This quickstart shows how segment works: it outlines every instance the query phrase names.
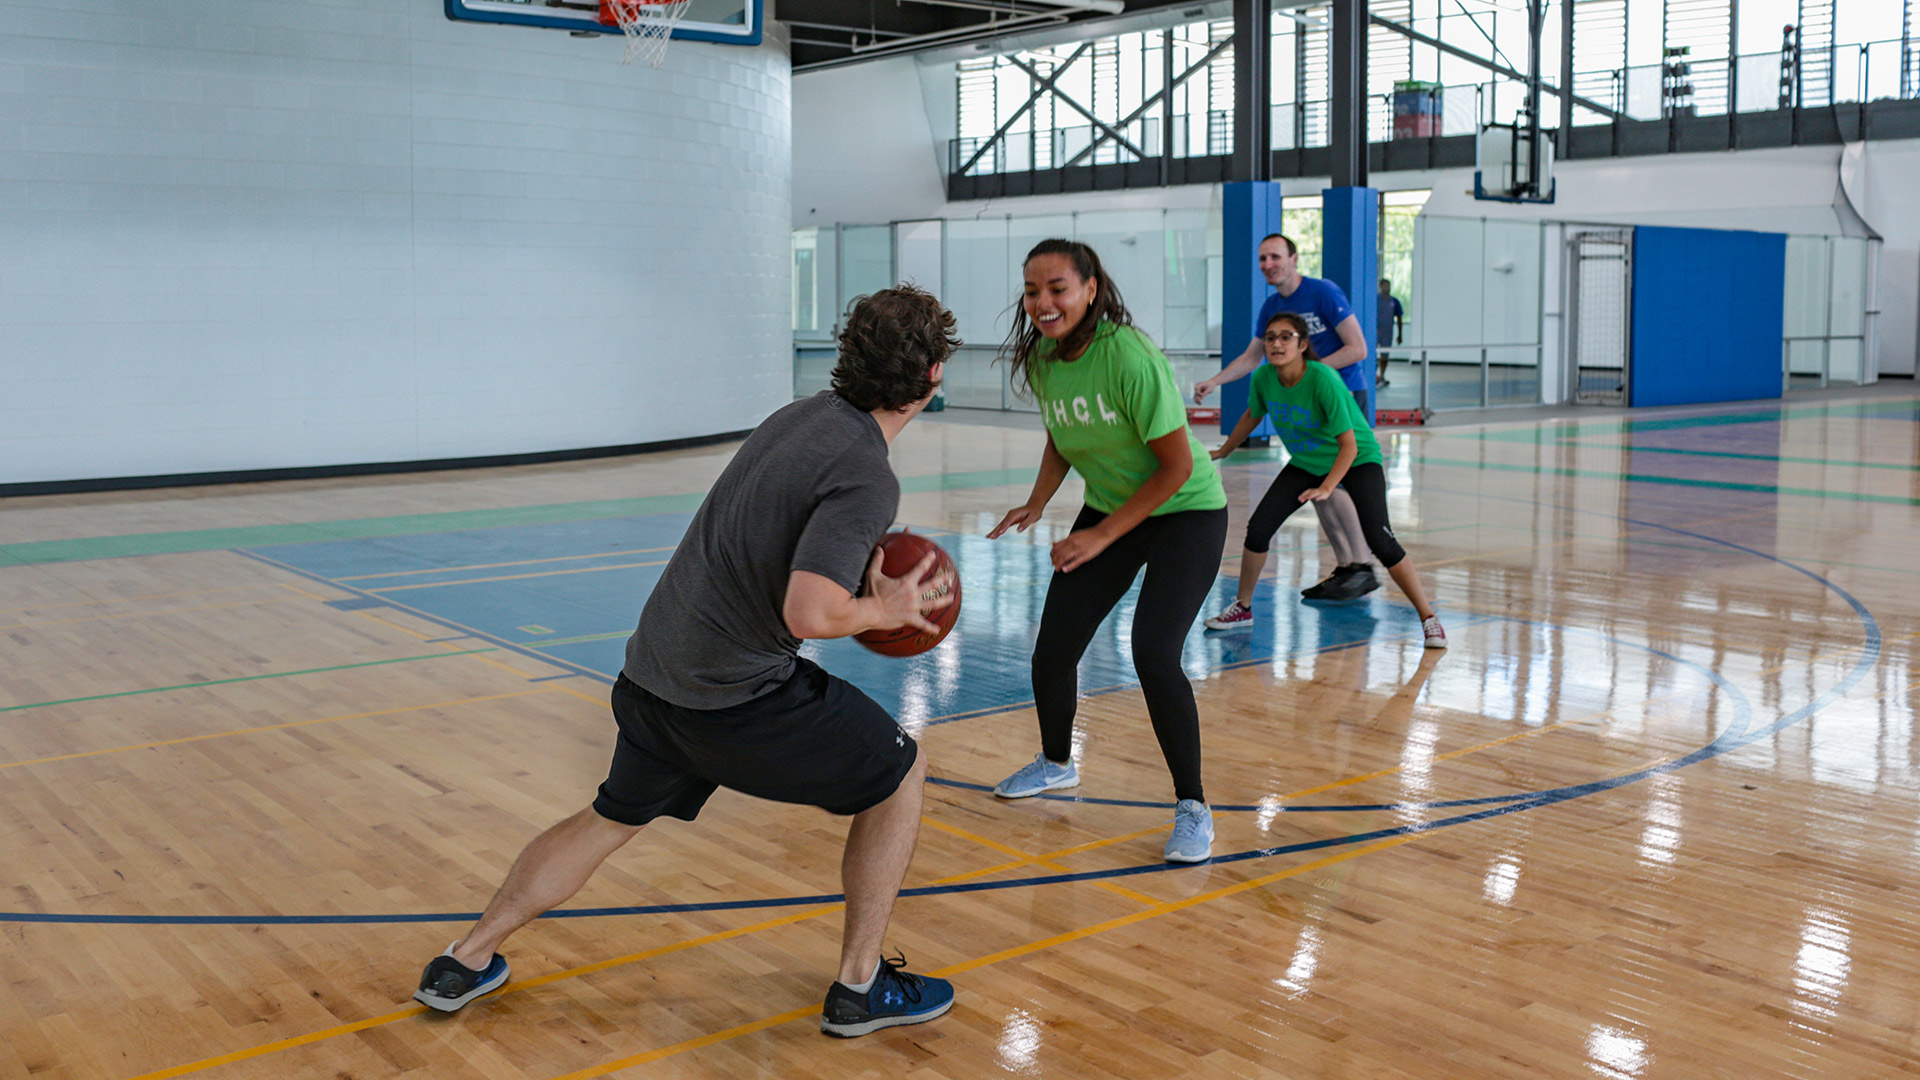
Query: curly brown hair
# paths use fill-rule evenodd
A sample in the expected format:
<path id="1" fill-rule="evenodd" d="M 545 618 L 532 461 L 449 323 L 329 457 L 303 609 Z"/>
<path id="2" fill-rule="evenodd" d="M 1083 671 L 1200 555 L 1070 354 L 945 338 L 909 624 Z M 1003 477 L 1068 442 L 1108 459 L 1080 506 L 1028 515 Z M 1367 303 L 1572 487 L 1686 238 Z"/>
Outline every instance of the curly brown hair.
<path id="1" fill-rule="evenodd" d="M 1103 320 L 1121 326 L 1132 326 L 1132 320 L 1116 285 L 1106 274 L 1097 255 L 1089 245 L 1067 239 L 1046 239 L 1036 245 L 1023 260 L 1023 268 L 1036 257 L 1052 254 L 1067 255 L 1081 280 L 1098 282 L 1095 298 L 1081 319 L 1058 344 L 1055 355 L 1061 357 L 1075 357 L 1087 347 Z M 1014 301 L 1012 326 L 996 359 L 1009 365 L 1011 382 L 1017 391 L 1025 392 L 1030 385 L 1028 366 L 1034 358 L 1034 351 L 1043 336 L 1027 318 L 1022 297 L 1017 296 Z"/>
<path id="2" fill-rule="evenodd" d="M 903 285 L 854 299 L 838 339 L 838 360 L 831 376 L 833 392 L 861 411 L 898 410 L 930 396 L 939 384 L 932 379 L 931 368 L 946 361 L 962 341 L 953 334 L 956 319 L 933 295 L 912 285 Z"/>
<path id="3" fill-rule="evenodd" d="M 1294 329 L 1302 346 L 1302 357 L 1308 361 L 1316 361 L 1320 359 L 1315 351 L 1304 317 L 1294 312 L 1282 311 L 1272 316 L 1262 328 L 1262 335 L 1272 327 L 1274 323 L 1284 321 L 1289 323 Z"/>

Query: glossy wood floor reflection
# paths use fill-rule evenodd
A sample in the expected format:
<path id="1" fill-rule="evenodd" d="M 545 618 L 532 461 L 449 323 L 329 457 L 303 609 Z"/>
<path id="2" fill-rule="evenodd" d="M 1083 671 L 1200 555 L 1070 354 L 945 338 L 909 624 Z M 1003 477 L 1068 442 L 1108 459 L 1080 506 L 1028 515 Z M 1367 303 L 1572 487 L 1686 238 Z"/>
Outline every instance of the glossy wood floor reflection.
<path id="1" fill-rule="evenodd" d="M 1074 797 L 1001 802 L 983 792 L 1038 748 L 1024 667 L 1046 580 L 1044 549 L 1071 518 L 1078 489 L 1065 490 L 1036 535 L 989 544 L 979 534 L 1026 491 L 1042 438 L 1032 424 L 951 415 L 918 420 L 895 447 L 906 524 L 941 535 L 965 577 L 967 610 L 952 642 L 914 663 L 880 662 L 843 643 L 808 648 L 894 709 L 927 748 L 934 773 L 917 857 L 888 944 L 959 988 L 949 1017 L 844 1043 L 821 1036 L 815 1016 L 838 950 L 840 819 L 721 792 L 696 823 L 661 822 L 615 856 L 574 902 L 511 940 L 509 988 L 455 1016 L 426 1015 L 407 1000 L 421 965 L 457 934 L 531 835 L 589 800 L 611 748 L 604 680 L 661 561 L 733 446 L 529 469 L 0 501 L 0 1076 L 71 1080 L 686 1077 L 1873 1078 L 1920 1074 L 1920 688 L 1920 396 L 1883 389 L 1746 407 L 1550 419 L 1386 434 L 1391 511 L 1452 636 L 1445 654 L 1423 650 L 1412 613 L 1390 586 L 1362 603 L 1315 609 L 1292 598 L 1323 566 L 1309 513 L 1287 524 L 1251 630 L 1189 638 L 1218 836 L 1210 865 L 1160 864 L 1172 793 L 1128 666 L 1124 620 L 1088 653 Z M 1282 462 L 1270 452 L 1224 462 L 1236 522 L 1213 604 L 1230 597 L 1240 521 Z"/>

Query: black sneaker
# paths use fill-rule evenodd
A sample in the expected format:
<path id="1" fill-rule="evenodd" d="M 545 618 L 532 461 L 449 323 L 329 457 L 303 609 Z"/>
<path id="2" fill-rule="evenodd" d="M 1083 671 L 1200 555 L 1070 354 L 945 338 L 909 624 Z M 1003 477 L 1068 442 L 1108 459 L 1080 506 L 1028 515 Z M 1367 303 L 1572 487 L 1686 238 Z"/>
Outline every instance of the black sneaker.
<path id="1" fill-rule="evenodd" d="M 1333 573 L 1318 583 L 1301 590 L 1301 597 L 1306 600 L 1325 600 L 1330 598 L 1329 590 L 1341 580 L 1347 571 L 1347 567 L 1337 567 Z"/>
<path id="2" fill-rule="evenodd" d="M 1332 601 L 1344 601 L 1357 599 L 1379 588 L 1379 582 L 1370 564 L 1354 564 L 1338 568 L 1328 582 L 1325 594 L 1319 598 Z"/>
<path id="3" fill-rule="evenodd" d="M 884 959 L 869 990 L 863 994 L 854 991 L 837 981 L 829 988 L 822 1011 L 821 1030 L 826 1034 L 846 1038 L 861 1036 L 886 1027 L 924 1022 L 944 1014 L 951 1008 L 954 998 L 953 986 L 947 980 L 905 972 L 904 958 Z"/>
<path id="4" fill-rule="evenodd" d="M 472 1000 L 496 990 L 509 979 L 509 966 L 504 957 L 495 953 L 484 971 L 471 970 L 451 957 L 455 942 L 445 953 L 431 961 L 423 973 L 419 987 L 413 996 L 415 1000 L 437 1011 L 454 1012 Z"/>

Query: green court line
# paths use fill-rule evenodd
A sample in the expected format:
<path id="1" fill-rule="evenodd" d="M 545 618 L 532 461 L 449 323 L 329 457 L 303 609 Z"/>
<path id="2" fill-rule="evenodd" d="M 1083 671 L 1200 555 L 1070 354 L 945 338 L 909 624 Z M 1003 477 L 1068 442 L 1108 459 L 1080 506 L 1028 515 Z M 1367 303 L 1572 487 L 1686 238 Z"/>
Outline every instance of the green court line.
<path id="1" fill-rule="evenodd" d="M 1607 444 L 1565 441 L 1557 445 L 1610 450 L 1623 450 L 1633 453 L 1657 453 L 1742 460 L 1749 460 L 1787 464 L 1803 464 L 1827 467 L 1849 467 L 1920 472 L 1920 466 L 1900 463 L 1884 463 L 1703 450 L 1645 446 L 1629 444 Z"/>
<path id="2" fill-rule="evenodd" d="M 698 492 L 484 510 L 458 511 L 322 522 L 105 536 L 0 545 L 0 566 L 37 564 L 316 542 L 441 533 L 477 529 L 574 522 L 696 510 L 707 493 Z M 901 478 L 902 493 L 920 493 L 1031 482 L 1037 471 L 1032 468 L 977 471 Z"/>
<path id="3" fill-rule="evenodd" d="M 1913 414 L 1920 411 L 1920 402 L 1908 399 L 1878 403 L 1841 403 L 1689 417 L 1636 420 L 1626 419 L 1548 426 L 1516 431 L 1498 431 L 1455 434 L 1442 429 L 1435 433 L 1441 436 L 1488 441 L 1549 444 L 1592 435 L 1660 431 L 1771 422 L 1800 417 L 1842 415 L 1876 418 L 1881 414 Z"/>
<path id="4" fill-rule="evenodd" d="M 496 647 L 487 647 L 325 667 L 295 671 L 273 673 L 87 696 L 74 698 L 0 707 L 0 713 L 99 700 L 267 679 L 344 670 L 497 651 Z"/>
<path id="5" fill-rule="evenodd" d="M 1422 465 L 1450 466 L 1474 470 L 1520 472 L 1574 477 L 1621 480 L 1631 483 L 1659 484 L 1810 498 L 1882 503 L 1907 506 L 1920 506 L 1920 498 L 1747 483 L 1581 469 L 1471 461 L 1427 457 L 1419 460 Z"/>

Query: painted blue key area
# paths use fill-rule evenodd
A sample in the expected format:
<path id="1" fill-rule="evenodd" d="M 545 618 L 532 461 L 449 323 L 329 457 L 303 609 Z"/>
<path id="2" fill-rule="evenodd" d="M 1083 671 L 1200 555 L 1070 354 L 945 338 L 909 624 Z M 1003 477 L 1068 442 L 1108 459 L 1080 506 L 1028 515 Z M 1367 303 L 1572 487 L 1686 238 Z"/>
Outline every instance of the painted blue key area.
<path id="1" fill-rule="evenodd" d="M 253 553 L 321 580 L 365 594 L 354 602 L 397 605 L 613 680 L 624 660 L 624 645 L 691 515 L 676 513 L 574 523 L 497 527 L 451 533 L 263 547 Z M 877 656 L 849 639 L 805 643 L 802 653 L 859 686 L 906 725 L 1016 706 L 1031 700 L 1029 663 L 1051 573 L 1046 546 L 1017 538 L 989 539 L 917 528 L 947 549 L 959 569 L 963 590 L 961 617 L 947 642 L 910 660 Z M 1251 629 L 1207 634 L 1197 621 L 1185 644 L 1185 665 L 1191 677 L 1266 659 L 1354 647 L 1376 640 L 1398 644 L 1420 642 L 1419 618 L 1388 586 L 1364 601 L 1322 605 L 1300 604 L 1294 594 L 1312 580 L 1262 583 L 1256 594 L 1257 623 Z M 1137 682 L 1128 645 L 1138 585 L 1104 623 L 1081 664 L 1081 687 L 1093 691 Z M 1232 600 L 1233 580 L 1223 577 L 1203 613 L 1209 614 Z M 1464 628 L 1473 620 L 1454 617 L 1450 625 Z M 1592 701 L 1604 700 L 1604 688 L 1595 686 Z M 1585 707 L 1562 693 L 1563 706 Z"/>

